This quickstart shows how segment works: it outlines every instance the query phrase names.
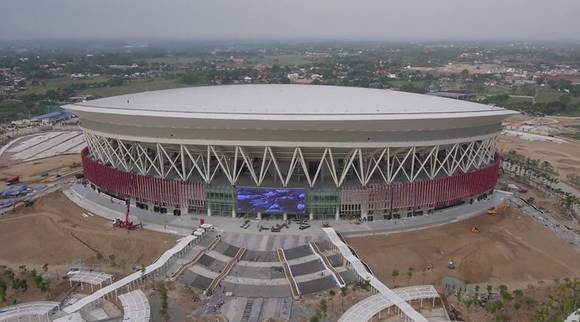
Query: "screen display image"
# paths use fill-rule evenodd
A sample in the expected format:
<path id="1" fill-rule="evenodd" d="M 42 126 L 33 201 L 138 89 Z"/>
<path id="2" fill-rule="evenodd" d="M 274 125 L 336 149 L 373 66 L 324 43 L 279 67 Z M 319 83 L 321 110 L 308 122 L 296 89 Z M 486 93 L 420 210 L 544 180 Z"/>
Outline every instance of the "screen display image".
<path id="1" fill-rule="evenodd" d="M 290 214 L 300 214 L 305 212 L 305 191 L 302 189 L 285 189 L 263 188 L 238 188 L 236 192 L 237 196 L 237 204 L 238 212 L 245 213 L 281 214 L 285 213 Z"/>

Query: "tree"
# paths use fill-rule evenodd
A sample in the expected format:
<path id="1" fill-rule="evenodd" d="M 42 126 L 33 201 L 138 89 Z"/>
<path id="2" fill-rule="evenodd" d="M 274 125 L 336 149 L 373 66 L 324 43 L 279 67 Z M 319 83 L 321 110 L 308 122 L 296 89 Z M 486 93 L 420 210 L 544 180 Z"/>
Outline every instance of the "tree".
<path id="1" fill-rule="evenodd" d="M 393 279 L 393 287 L 396 286 L 395 283 L 396 279 L 399 275 L 399 271 L 397 269 L 393 269 L 393 270 L 391 275 Z"/>
<path id="2" fill-rule="evenodd" d="M 348 288 L 345 286 L 340 288 L 341 300 L 341 310 L 344 310 L 344 306 L 343 308 L 344 303 L 344 299 L 346 296 L 348 292 Z"/>
<path id="3" fill-rule="evenodd" d="M 414 268 L 413 267 L 409 267 L 408 272 L 407 270 L 408 285 L 410 285 L 410 281 L 413 275 Z"/>
<path id="4" fill-rule="evenodd" d="M 491 293 L 493 288 L 491 284 L 490 286 L 489 283 L 486 287 L 486 288 L 488 295 L 488 297 Z"/>
<path id="5" fill-rule="evenodd" d="M 168 317 L 168 298 L 167 289 L 163 283 L 162 283 L 159 289 L 160 295 L 161 306 L 160 307 L 160 313 L 167 321 Z"/>
<path id="6" fill-rule="evenodd" d="M 580 199 L 574 195 L 570 193 L 566 192 L 564 197 L 562 201 L 562 206 L 563 206 L 572 214 L 574 211 L 574 207 L 579 204 L 580 204 Z"/>
<path id="7" fill-rule="evenodd" d="M 321 299 L 319 306 L 320 312 L 321 312 L 323 317 L 326 317 L 327 309 L 327 303 L 325 299 Z"/>
<path id="8" fill-rule="evenodd" d="M 370 281 L 368 280 L 364 280 L 362 283 L 362 288 L 367 291 L 371 290 L 370 289 Z"/>
<path id="9" fill-rule="evenodd" d="M 2 279 L 0 279 L 0 301 L 5 302 L 6 300 L 6 292 L 7 286 L 4 280 Z"/>
<path id="10" fill-rule="evenodd" d="M 44 264 L 42 267 L 43 272 L 47 272 L 48 270 L 48 264 Z"/>
<path id="11" fill-rule="evenodd" d="M 331 307 L 331 311 L 334 311 L 334 303 L 333 299 L 336 294 L 336 292 L 332 289 L 328 291 L 330 292 L 329 293 L 330 299 L 329 299 Z"/>

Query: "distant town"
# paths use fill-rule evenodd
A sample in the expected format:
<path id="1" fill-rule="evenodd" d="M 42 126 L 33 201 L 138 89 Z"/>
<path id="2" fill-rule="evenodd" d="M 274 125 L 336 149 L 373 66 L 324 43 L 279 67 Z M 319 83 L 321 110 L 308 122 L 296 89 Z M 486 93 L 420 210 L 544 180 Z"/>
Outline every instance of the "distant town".
<path id="1" fill-rule="evenodd" d="M 580 49 L 579 43 L 473 42 L 237 42 L 156 43 L 87 41 L 5 42 L 0 45 L 0 321 L 312 321 L 561 321 L 578 322 L 580 275 Z"/>
<path id="2" fill-rule="evenodd" d="M 22 44 L 0 44 L 0 122 L 5 124 L 58 110 L 62 104 L 128 93 L 188 86 L 251 83 L 289 83 L 337 85 L 399 90 L 476 101 L 518 110 L 533 115 L 580 115 L 580 47 L 571 45 L 522 43 L 481 44 L 477 43 L 427 43 L 423 44 L 359 42 L 355 43 L 233 44 L 198 44 L 146 45 L 122 44 L 97 46 L 93 44 L 83 48 L 34 47 Z"/>

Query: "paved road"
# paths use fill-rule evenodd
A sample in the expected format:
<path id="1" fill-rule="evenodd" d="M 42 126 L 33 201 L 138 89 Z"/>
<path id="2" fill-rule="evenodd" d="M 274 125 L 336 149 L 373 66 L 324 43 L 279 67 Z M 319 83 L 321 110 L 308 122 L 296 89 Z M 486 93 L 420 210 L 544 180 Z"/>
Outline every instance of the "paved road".
<path id="1" fill-rule="evenodd" d="M 299 230 L 297 224 L 292 223 L 288 229 L 284 229 L 279 233 L 273 233 L 269 231 L 258 231 L 260 222 L 266 226 L 271 226 L 282 222 L 282 220 L 252 220 L 250 228 L 246 230 L 239 229 L 245 219 L 241 218 L 195 215 L 173 216 L 169 214 L 163 215 L 140 209 L 132 206 L 130 212 L 133 221 L 143 223 L 146 228 L 180 235 L 190 234 L 192 229 L 199 224 L 199 219 L 203 217 L 206 223 L 210 223 L 223 232 L 258 235 L 292 235 L 318 237 L 323 237 L 322 226 L 322 221 L 318 220 L 311 222 L 312 227 L 305 230 Z M 420 216 L 407 219 L 389 220 L 377 220 L 356 225 L 346 220 L 329 221 L 330 225 L 345 236 L 358 236 L 415 230 L 449 223 L 470 218 L 485 213 L 486 209 L 504 201 L 506 195 L 502 193 L 497 193 L 489 199 L 440 211 L 433 215 Z M 100 194 L 89 188 L 75 183 L 66 193 L 76 203 L 96 214 L 108 218 L 124 218 L 125 205 L 123 201 L 112 198 L 104 194 Z"/>

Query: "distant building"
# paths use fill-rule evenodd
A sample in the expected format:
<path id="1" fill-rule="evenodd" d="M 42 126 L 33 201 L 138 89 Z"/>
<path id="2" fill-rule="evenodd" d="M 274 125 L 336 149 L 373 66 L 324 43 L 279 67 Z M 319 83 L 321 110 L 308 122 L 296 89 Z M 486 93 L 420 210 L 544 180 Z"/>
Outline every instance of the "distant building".
<path id="1" fill-rule="evenodd" d="M 441 97 L 456 99 L 461 100 L 468 100 L 476 98 L 476 94 L 472 92 L 451 91 L 440 91 L 438 92 L 427 93 L 430 95 Z"/>
<path id="2" fill-rule="evenodd" d="M 317 74 L 312 74 L 310 78 L 313 80 L 321 80 L 323 79 L 323 75 Z"/>
<path id="3" fill-rule="evenodd" d="M 37 116 L 31 118 L 30 121 L 35 122 L 41 122 L 45 124 L 50 124 L 62 121 L 67 120 L 73 117 L 72 113 L 68 111 L 57 111 L 53 112 Z"/>

